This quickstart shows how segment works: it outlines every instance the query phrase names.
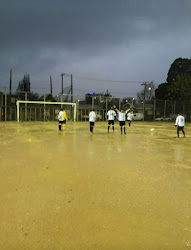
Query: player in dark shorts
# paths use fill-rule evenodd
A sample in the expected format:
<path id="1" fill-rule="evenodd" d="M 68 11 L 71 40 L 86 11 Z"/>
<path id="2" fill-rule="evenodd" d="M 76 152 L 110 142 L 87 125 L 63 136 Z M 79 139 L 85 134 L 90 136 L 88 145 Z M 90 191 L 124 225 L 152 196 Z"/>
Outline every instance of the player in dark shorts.
<path id="1" fill-rule="evenodd" d="M 109 134 L 110 125 L 112 125 L 113 131 L 114 133 L 114 120 L 116 116 L 116 112 L 112 109 L 114 108 L 112 106 L 111 109 L 107 112 L 108 126 L 108 132 Z"/>
<path id="2" fill-rule="evenodd" d="M 179 138 L 179 133 L 181 130 L 185 138 L 184 125 L 185 127 L 185 119 L 183 115 L 179 113 L 176 119 L 175 126 L 177 126 L 177 138 Z"/>
<path id="3" fill-rule="evenodd" d="M 124 134 L 126 134 L 126 129 L 125 124 L 126 116 L 127 112 L 129 112 L 131 108 L 129 108 L 129 109 L 125 111 L 124 111 L 122 108 L 120 112 L 116 107 L 115 105 L 114 107 L 115 109 L 118 114 L 119 125 L 121 130 L 121 135 L 124 129 Z"/>
<path id="4" fill-rule="evenodd" d="M 90 127 L 90 131 L 93 135 L 93 130 L 96 118 L 96 115 L 95 110 L 92 110 L 89 114 L 89 119 Z"/>

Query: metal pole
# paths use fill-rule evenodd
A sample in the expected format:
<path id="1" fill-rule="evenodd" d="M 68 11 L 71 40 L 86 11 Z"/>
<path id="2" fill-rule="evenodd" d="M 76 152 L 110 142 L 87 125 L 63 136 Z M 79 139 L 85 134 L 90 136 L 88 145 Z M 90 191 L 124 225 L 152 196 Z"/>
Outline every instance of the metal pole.
<path id="1" fill-rule="evenodd" d="M 76 118 L 78 122 L 78 118 L 79 106 L 79 96 L 77 96 L 76 107 L 74 107 L 74 118 L 76 116 L 75 120 Z"/>
<path id="2" fill-rule="evenodd" d="M 132 98 L 132 106 L 133 108 L 133 104 L 134 98 Z"/>
<path id="3" fill-rule="evenodd" d="M 2 115 L 3 101 L 3 94 L 1 94 L 1 96 L 0 101 L 1 99 L 0 108 L 0 122 L 2 119 Z"/>
<path id="4" fill-rule="evenodd" d="M 108 97 L 106 97 L 106 115 L 108 111 Z"/>
<path id="5" fill-rule="evenodd" d="M 145 119 L 145 100 L 146 88 L 146 84 L 148 83 L 144 82 L 144 83 L 140 85 L 144 85 L 144 93 L 143 106 L 143 122 Z"/>
<path id="6" fill-rule="evenodd" d="M 25 103 L 25 122 L 27 119 L 27 103 Z M 25 92 L 25 101 L 27 101 L 27 92 Z"/>
<path id="7" fill-rule="evenodd" d="M 71 73 L 71 101 L 73 104 L 73 78 Z"/>
<path id="8" fill-rule="evenodd" d="M 50 75 L 50 92 L 52 96 L 52 77 Z"/>
<path id="9" fill-rule="evenodd" d="M 64 74 L 61 74 L 62 83 L 61 88 L 61 102 L 63 102 L 63 78 Z M 61 108 L 63 108 L 63 104 L 61 104 Z"/>
<path id="10" fill-rule="evenodd" d="M 12 89 L 12 68 L 10 71 L 10 90 L 9 95 L 10 93 L 10 97 L 11 99 Z M 10 103 L 11 103 L 11 102 L 10 101 Z"/>
<path id="11" fill-rule="evenodd" d="M 166 116 L 166 101 L 165 99 L 164 106 L 164 119 Z"/>
<path id="12" fill-rule="evenodd" d="M 19 102 L 16 103 L 17 107 L 17 122 L 19 122 Z"/>
<path id="13" fill-rule="evenodd" d="M 76 105 L 74 105 L 74 121 L 76 121 Z"/>
<path id="14" fill-rule="evenodd" d="M 73 78 L 71 73 L 71 103 L 73 103 Z M 73 110 L 71 107 L 70 111 L 70 115 L 73 119 Z"/>
<path id="15" fill-rule="evenodd" d="M 44 122 L 45 120 L 45 101 L 46 99 L 44 94 L 44 96 Z"/>
<path id="16" fill-rule="evenodd" d="M 7 94 L 5 90 L 5 121 L 7 121 Z"/>
<path id="17" fill-rule="evenodd" d="M 119 97 L 119 110 L 121 110 L 121 99 Z"/>
<path id="18" fill-rule="evenodd" d="M 156 100 L 154 100 L 154 121 L 156 117 Z"/>

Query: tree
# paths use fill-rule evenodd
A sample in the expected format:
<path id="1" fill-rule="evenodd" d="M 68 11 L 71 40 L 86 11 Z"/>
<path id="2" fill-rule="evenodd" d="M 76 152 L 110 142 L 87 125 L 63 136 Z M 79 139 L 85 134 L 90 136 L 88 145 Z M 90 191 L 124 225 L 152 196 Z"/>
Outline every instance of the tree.
<path id="1" fill-rule="evenodd" d="M 30 87 L 31 83 L 30 82 L 30 78 L 29 74 L 25 74 L 27 75 L 24 75 L 23 79 L 20 81 L 19 82 L 18 86 L 16 91 L 19 92 L 30 92 Z"/>
<path id="2" fill-rule="evenodd" d="M 168 72 L 167 79 L 167 83 L 171 84 L 176 81 L 176 80 L 179 75 L 183 75 L 186 74 L 191 76 L 191 60 L 187 59 L 186 59 L 179 58 L 175 60 L 172 64 Z"/>
<path id="3" fill-rule="evenodd" d="M 162 85 L 161 83 L 155 91 L 155 95 L 156 99 L 163 100 L 167 100 L 168 98 L 168 93 L 169 85 L 166 83 L 162 83 Z"/>
<path id="4" fill-rule="evenodd" d="M 190 99 L 191 98 L 190 91 L 190 87 L 189 87 L 191 83 L 190 81 L 191 75 L 191 61 L 190 59 L 186 59 L 178 58 L 172 64 L 168 72 L 166 83 L 163 83 L 159 85 L 155 92 L 155 95 L 157 99 L 165 100 L 169 99 L 172 100 L 176 100 L 185 101 Z"/>
<path id="5" fill-rule="evenodd" d="M 182 74 L 177 76 L 176 75 L 176 79 L 168 88 L 168 93 L 167 95 L 168 99 L 173 100 L 179 101 L 183 101 L 185 102 L 190 101 L 191 97 L 191 75 L 187 74 Z"/>
<path id="6" fill-rule="evenodd" d="M 141 92 L 137 93 L 137 100 L 140 101 L 144 100 L 144 91 L 145 93 L 145 100 L 148 101 L 154 98 L 155 94 L 155 86 L 153 82 L 149 82 L 151 83 L 146 83 L 146 87 L 144 87 L 144 88 Z"/>
<path id="7" fill-rule="evenodd" d="M 35 101 L 39 99 L 39 97 L 37 93 L 35 93 L 31 92 L 30 86 L 31 86 L 30 78 L 29 74 L 25 74 L 27 75 L 24 75 L 23 79 L 19 81 L 19 83 L 16 91 L 20 99 L 25 99 L 25 93 L 23 92 L 28 92 L 27 97 L 27 99 L 31 101 Z"/>

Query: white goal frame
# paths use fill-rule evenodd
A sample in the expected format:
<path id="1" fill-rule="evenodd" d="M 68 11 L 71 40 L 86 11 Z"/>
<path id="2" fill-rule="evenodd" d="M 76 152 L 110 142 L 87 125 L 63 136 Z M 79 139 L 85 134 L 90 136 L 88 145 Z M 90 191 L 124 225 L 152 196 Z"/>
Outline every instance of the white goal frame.
<path id="1" fill-rule="evenodd" d="M 18 123 L 20 119 L 19 118 L 20 114 L 19 110 L 20 112 L 19 107 L 20 103 L 29 104 L 44 104 L 44 107 L 47 103 L 47 105 L 51 104 L 49 105 L 68 105 L 74 107 L 74 121 L 76 121 L 76 103 L 62 102 L 54 102 L 38 101 L 25 101 L 19 100 L 16 102 L 17 110 L 17 121 Z"/>

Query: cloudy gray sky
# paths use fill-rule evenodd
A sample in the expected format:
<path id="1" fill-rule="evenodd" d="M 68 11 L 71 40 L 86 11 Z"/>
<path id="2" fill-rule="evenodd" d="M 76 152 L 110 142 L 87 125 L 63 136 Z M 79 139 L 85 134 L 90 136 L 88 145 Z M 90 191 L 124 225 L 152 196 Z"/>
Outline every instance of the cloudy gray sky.
<path id="1" fill-rule="evenodd" d="M 140 90 L 142 81 L 154 81 L 156 85 L 165 81 L 170 66 L 177 57 L 191 58 L 191 0 L 185 0 L 70 0 L 0 0 L 0 89 L 5 87 L 9 88 L 9 69 L 13 68 L 13 88 L 17 87 L 19 81 L 25 73 L 30 73 L 33 91 L 49 92 L 49 77 L 52 76 L 54 92 L 59 92 L 61 87 L 61 73 L 74 74 L 74 94 L 83 94 L 88 91 L 104 92 L 107 88 L 115 96 L 136 96 L 136 92 Z M 118 80 L 115 82 L 97 81 L 81 79 L 81 77 L 110 80 Z M 69 84 L 69 78 L 65 77 L 65 86 Z"/>

